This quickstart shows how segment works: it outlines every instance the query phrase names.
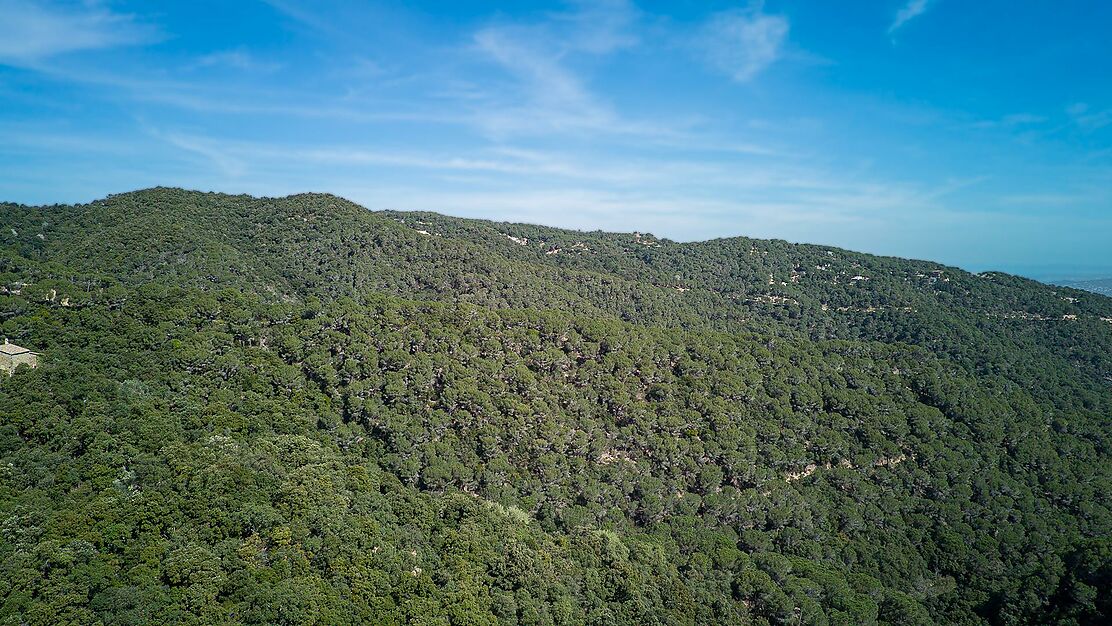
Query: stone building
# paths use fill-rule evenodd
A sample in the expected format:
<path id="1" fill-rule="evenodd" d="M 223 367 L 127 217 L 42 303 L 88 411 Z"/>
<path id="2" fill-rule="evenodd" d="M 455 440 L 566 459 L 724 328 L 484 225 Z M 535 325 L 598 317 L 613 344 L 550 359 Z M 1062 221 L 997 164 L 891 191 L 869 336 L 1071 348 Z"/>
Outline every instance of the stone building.
<path id="1" fill-rule="evenodd" d="M 27 365 L 33 368 L 37 366 L 38 358 L 38 354 L 28 349 L 10 343 L 5 339 L 3 345 L 0 345 L 0 371 L 5 371 L 11 376 L 19 365 Z"/>

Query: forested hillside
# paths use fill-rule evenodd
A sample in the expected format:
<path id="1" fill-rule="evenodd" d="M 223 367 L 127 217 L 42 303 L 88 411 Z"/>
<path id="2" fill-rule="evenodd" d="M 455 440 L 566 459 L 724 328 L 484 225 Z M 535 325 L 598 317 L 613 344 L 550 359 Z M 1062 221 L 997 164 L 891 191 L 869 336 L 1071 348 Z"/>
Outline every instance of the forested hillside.
<path id="1" fill-rule="evenodd" d="M 75 207 L 0 204 L 0 333 L 42 354 L 39 366 L 0 380 L 0 622 L 7 624 L 753 624 L 1109 623 L 1112 613 L 1112 298 L 1018 278 L 822 247 L 740 238 L 686 244 L 642 234 L 589 233 L 452 218 L 430 213 L 373 212 L 333 196 L 312 194 L 274 200 L 153 188 Z"/>

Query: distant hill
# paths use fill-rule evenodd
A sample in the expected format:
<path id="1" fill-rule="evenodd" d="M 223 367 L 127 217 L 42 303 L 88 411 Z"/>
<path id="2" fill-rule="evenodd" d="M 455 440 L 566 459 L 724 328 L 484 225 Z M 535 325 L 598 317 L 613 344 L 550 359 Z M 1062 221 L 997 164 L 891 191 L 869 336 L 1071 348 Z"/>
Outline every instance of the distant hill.
<path id="1" fill-rule="evenodd" d="M 0 378 L 0 565 L 0 621 L 16 623 L 429 624 L 755 624 L 1106 623 L 1112 615 L 1112 397 L 1112 298 L 999 273 L 973 274 L 939 264 L 741 237 L 682 244 L 643 233 L 584 232 L 410 212 L 372 211 L 327 193 L 263 199 L 156 187 L 81 205 L 0 205 L 0 332 L 41 355 L 39 368 Z"/>
<path id="2" fill-rule="evenodd" d="M 1093 292 L 1108 296 L 1112 296 L 1112 278 L 1105 278 L 1103 279 L 1096 279 L 1073 281 L 1056 281 L 1061 285 Z"/>

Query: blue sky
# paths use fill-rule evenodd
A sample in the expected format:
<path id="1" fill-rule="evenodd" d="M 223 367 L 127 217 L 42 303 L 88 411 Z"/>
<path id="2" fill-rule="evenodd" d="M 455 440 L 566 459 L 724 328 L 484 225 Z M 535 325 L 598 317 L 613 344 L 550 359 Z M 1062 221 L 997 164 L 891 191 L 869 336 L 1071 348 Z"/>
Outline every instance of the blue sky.
<path id="1" fill-rule="evenodd" d="M 416 209 L 588 229 L 641 230 L 681 241 L 743 235 L 830 244 L 876 253 L 933 259 L 975 270 L 1000 269 L 1048 279 L 1112 274 L 1112 2 L 901 0 L 866 2 L 737 2 L 395 3 L 274 0 L 267 2 L 36 2 L 0 0 L 0 198 L 30 204 L 83 201 L 155 184 L 267 195 L 327 190 L 373 208 Z"/>

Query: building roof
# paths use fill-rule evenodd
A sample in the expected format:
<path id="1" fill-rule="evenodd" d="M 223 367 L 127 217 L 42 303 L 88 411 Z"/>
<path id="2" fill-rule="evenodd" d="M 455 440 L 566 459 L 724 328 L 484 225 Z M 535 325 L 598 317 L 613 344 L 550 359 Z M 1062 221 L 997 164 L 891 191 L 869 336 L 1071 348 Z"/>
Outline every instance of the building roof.
<path id="1" fill-rule="evenodd" d="M 12 356 L 29 353 L 33 351 L 16 345 L 14 344 L 6 343 L 1 345 L 0 346 L 0 354 Z"/>

